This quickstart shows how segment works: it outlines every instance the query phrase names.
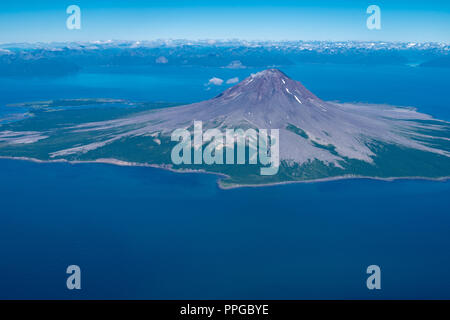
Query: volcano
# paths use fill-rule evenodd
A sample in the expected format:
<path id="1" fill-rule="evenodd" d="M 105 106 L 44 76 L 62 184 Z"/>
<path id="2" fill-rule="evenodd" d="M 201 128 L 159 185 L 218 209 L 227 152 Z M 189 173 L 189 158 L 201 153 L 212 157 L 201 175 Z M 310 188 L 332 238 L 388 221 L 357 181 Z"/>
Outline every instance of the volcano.
<path id="1" fill-rule="evenodd" d="M 381 177 L 385 178 L 419 176 L 436 178 L 450 176 L 450 127 L 448 122 L 435 119 L 412 108 L 381 105 L 340 103 L 324 101 L 305 88 L 301 83 L 290 78 L 279 69 L 268 69 L 252 75 L 212 99 L 188 105 L 152 110 L 113 120 L 85 123 L 52 131 L 35 133 L 49 140 L 59 130 L 64 130 L 74 136 L 79 135 L 80 141 L 70 147 L 48 152 L 49 159 L 87 160 L 97 160 L 101 158 L 110 158 L 141 163 L 172 166 L 167 156 L 171 147 L 170 135 L 174 130 L 182 128 L 192 131 L 193 121 L 202 121 L 204 129 L 279 129 L 279 156 L 282 168 L 276 177 L 256 177 L 252 170 L 243 172 L 225 166 L 205 167 L 201 170 L 224 173 L 229 176 L 229 181 L 238 184 L 251 184 L 322 179 L 331 177 L 356 176 Z M 87 133 L 90 137 L 88 142 L 80 138 Z"/>

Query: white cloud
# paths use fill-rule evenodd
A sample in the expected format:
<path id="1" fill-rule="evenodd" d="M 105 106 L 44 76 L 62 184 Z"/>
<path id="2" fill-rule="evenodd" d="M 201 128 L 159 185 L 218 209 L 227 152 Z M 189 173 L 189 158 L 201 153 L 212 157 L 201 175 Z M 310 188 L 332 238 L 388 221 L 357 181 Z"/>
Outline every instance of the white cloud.
<path id="1" fill-rule="evenodd" d="M 239 82 L 239 78 L 237 77 L 233 77 L 235 78 L 231 78 L 226 81 L 226 84 L 234 84 Z"/>
<path id="2" fill-rule="evenodd" d="M 208 85 L 215 85 L 219 86 L 223 84 L 223 80 L 219 78 L 215 77 L 214 77 L 210 79 L 209 78 Z"/>
<path id="3" fill-rule="evenodd" d="M 5 55 L 9 55 L 13 53 L 11 51 L 6 49 L 1 49 L 0 47 L 0 55 L 7 54 Z"/>
<path id="4" fill-rule="evenodd" d="M 235 69 L 242 69 L 246 68 L 242 63 L 242 62 L 238 60 L 235 60 L 233 61 L 227 66 L 224 68 Z"/>
<path id="5" fill-rule="evenodd" d="M 168 63 L 168 59 L 166 57 L 162 56 L 161 56 L 156 59 L 156 63 L 160 64 L 164 64 Z"/>

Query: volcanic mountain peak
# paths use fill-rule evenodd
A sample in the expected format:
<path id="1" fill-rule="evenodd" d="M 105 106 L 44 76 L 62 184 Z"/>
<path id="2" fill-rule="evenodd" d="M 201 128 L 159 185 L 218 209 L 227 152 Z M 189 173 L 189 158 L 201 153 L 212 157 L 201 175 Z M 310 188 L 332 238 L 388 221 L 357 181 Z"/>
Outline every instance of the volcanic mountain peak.
<path id="1" fill-rule="evenodd" d="M 268 69 L 251 75 L 238 84 L 230 88 L 216 98 L 229 99 L 233 99 L 242 96 L 246 96 L 246 98 L 258 103 L 262 101 L 274 101 L 286 98 L 295 104 L 302 104 L 306 101 L 313 100 L 320 102 L 321 100 L 303 86 L 300 82 L 293 80 L 281 71 L 277 69 Z"/>
<path id="2" fill-rule="evenodd" d="M 262 77 L 268 78 L 279 79 L 286 78 L 290 78 L 280 70 L 275 68 L 270 68 L 272 69 L 267 69 L 251 75 L 250 77 L 255 78 L 264 78 Z"/>

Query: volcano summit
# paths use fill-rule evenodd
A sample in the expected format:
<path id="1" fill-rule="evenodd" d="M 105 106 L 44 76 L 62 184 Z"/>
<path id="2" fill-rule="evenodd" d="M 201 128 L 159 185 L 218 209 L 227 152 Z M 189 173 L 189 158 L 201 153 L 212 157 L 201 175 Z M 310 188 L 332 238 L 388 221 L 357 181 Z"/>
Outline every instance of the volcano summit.
<path id="1" fill-rule="evenodd" d="M 114 159 L 130 163 L 162 166 L 177 170 L 192 169 L 224 174 L 228 177 L 221 180 L 222 186 L 266 184 L 295 181 L 308 181 L 328 178 L 351 177 L 401 178 L 406 177 L 442 178 L 450 176 L 450 123 L 435 119 L 412 108 L 377 105 L 326 102 L 314 95 L 299 82 L 292 79 L 277 69 L 269 69 L 252 75 L 212 99 L 188 105 L 163 108 L 130 114 L 110 120 L 94 121 L 68 125 L 67 122 L 53 123 L 51 127 L 44 130 L 34 130 L 33 122 L 52 117 L 51 113 L 41 112 L 34 118 L 7 125 L 0 126 L 0 156 L 37 158 L 43 160 L 102 161 Z M 170 155 L 175 143 L 170 137 L 173 131 L 179 129 L 194 131 L 193 121 L 202 121 L 204 129 L 232 130 L 279 130 L 279 152 L 280 168 L 275 176 L 262 176 L 258 174 L 261 165 L 232 166 L 219 164 L 209 165 L 176 165 L 171 162 Z M 252 148 L 251 140 L 244 140 L 245 147 Z M 222 143 L 216 149 L 233 147 Z M 201 149 L 207 146 L 193 146 Z"/>

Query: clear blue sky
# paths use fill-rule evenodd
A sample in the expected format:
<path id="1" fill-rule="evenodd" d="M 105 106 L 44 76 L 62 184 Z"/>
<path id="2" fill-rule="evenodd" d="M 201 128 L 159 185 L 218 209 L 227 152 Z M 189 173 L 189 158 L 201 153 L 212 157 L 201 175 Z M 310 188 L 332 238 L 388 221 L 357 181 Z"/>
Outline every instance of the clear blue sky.
<path id="1" fill-rule="evenodd" d="M 0 2 L 0 42 L 79 41 L 118 39 L 123 40 L 147 40 L 163 38 L 182 39 L 228 39 L 232 38 L 270 40 L 359 40 L 408 41 L 437 41 L 450 42 L 450 0 L 407 1 L 403 0 L 360 1 L 338 0 L 217 0 L 150 0 L 146 1 L 130 0 L 60 0 L 56 1 L 40 0 L 25 0 L 15 1 L 5 0 Z M 66 8 L 72 4 L 80 5 L 82 16 L 82 30 L 66 30 Z M 366 8 L 372 4 L 376 4 L 381 8 L 382 22 L 382 30 L 367 30 L 366 25 Z"/>

